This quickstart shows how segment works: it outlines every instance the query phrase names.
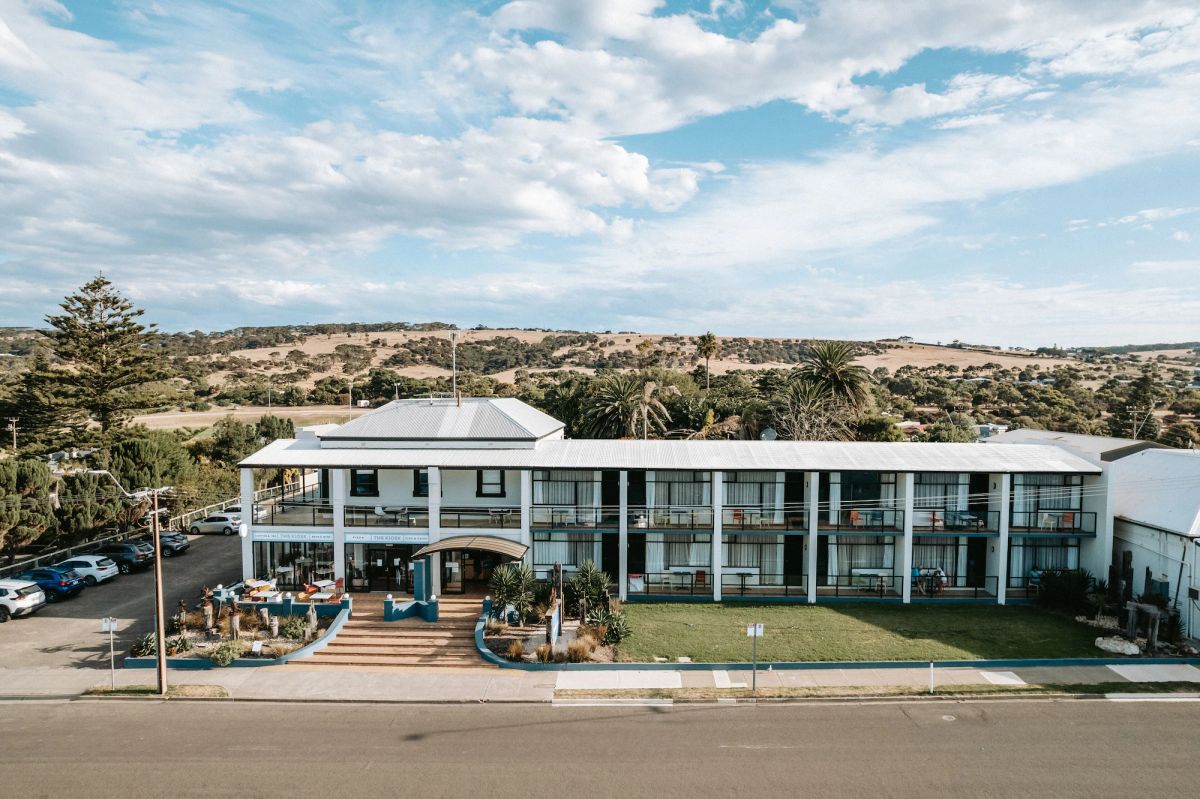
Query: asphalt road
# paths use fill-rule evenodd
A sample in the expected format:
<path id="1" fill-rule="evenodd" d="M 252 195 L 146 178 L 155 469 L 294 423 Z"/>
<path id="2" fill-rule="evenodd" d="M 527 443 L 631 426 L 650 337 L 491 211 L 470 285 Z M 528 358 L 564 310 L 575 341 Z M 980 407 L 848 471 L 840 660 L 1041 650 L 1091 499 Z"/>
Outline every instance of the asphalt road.
<path id="1" fill-rule="evenodd" d="M 1200 767 L 1195 740 L 1200 704 L 1085 701 L 926 702 L 897 704 L 631 707 L 623 708 L 476 705 L 418 706 L 107 700 L 0 705 L 5 731 L 0 761 L 6 796 L 412 796 L 419 797 L 506 796 L 705 797 L 709 796 L 1002 797 L 1195 796 Z"/>
<path id="2" fill-rule="evenodd" d="M 103 584 L 88 588 L 75 598 L 46 605 L 36 615 L 11 620 L 0 626 L 0 668 L 51 668 L 84 667 L 109 668 L 108 636 L 100 631 L 100 618 L 111 616 L 118 618 L 117 653 L 119 658 L 138 637 L 154 628 L 154 577 L 151 569 L 117 577 Z M 241 575 L 240 539 L 236 536 L 190 536 L 192 546 L 186 554 L 164 560 L 164 590 L 167 612 L 174 613 L 181 598 L 187 601 L 189 608 L 197 602 L 203 586 L 236 581 Z"/>

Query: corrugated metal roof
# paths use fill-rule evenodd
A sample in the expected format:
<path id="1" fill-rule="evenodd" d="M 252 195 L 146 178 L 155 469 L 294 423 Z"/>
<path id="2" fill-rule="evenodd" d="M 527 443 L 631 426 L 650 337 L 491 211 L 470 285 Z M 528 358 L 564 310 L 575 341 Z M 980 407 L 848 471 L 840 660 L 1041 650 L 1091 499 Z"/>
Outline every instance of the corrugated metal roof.
<path id="1" fill-rule="evenodd" d="M 1123 459 L 1112 466 L 1111 479 L 1112 509 L 1115 516 L 1195 537 L 1200 535 L 1200 452 L 1165 449 L 1144 451 Z"/>
<path id="2" fill-rule="evenodd" d="M 563 423 L 514 398 L 465 398 L 459 403 L 449 398 L 396 400 L 330 431 L 323 431 L 320 436 L 326 440 L 444 440 L 535 441 L 563 429 Z"/>
<path id="3" fill-rule="evenodd" d="M 480 550 L 502 554 L 515 560 L 523 558 L 529 547 L 521 543 L 493 536 L 458 536 L 444 539 L 424 547 L 412 554 L 411 559 L 416 559 L 437 552 L 457 550 Z"/>
<path id="4" fill-rule="evenodd" d="M 283 466 L 389 468 L 416 468 L 430 466 L 455 468 L 621 469 L 740 470 L 906 471 L 1015 473 L 1020 472 L 1099 473 L 1098 467 L 1053 445 L 989 446 L 978 444 L 895 442 L 684 441 L 591 440 L 543 440 L 531 449 L 482 449 L 322 448 L 313 440 L 278 440 L 241 462 L 250 467 Z"/>

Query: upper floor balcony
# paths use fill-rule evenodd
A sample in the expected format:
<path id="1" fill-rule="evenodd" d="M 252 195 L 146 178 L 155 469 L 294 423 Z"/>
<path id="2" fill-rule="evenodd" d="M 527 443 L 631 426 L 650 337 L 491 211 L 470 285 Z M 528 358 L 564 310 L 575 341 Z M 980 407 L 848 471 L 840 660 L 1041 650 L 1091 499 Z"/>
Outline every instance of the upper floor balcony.
<path id="1" fill-rule="evenodd" d="M 939 509 L 916 509 L 913 513 L 913 531 L 920 533 L 957 533 L 964 534 L 999 533 L 999 511 L 963 510 Z"/>
<path id="2" fill-rule="evenodd" d="M 808 515 L 805 505 L 801 503 L 786 503 L 780 506 L 770 505 L 747 505 L 725 506 L 722 510 L 722 529 L 729 532 L 779 531 L 806 532 L 808 528 Z"/>
<path id="3" fill-rule="evenodd" d="M 1046 534 L 1057 534 L 1067 536 L 1094 536 L 1096 532 L 1097 513 L 1070 509 L 1041 509 L 1030 511 L 1013 511 L 1010 520 L 1010 533 L 1031 535 Z"/>

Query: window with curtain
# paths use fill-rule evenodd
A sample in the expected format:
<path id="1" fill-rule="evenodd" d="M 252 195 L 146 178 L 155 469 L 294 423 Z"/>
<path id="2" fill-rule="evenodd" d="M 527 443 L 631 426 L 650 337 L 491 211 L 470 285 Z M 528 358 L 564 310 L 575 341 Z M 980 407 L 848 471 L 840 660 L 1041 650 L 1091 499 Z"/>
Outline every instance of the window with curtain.
<path id="1" fill-rule="evenodd" d="M 723 562 L 725 567 L 735 570 L 740 567 L 758 569 L 760 577 L 776 576 L 782 577 L 784 540 L 782 535 L 726 535 L 724 539 L 723 552 Z M 777 582 L 763 579 L 764 583 Z"/>
<path id="2" fill-rule="evenodd" d="M 839 572 L 844 575 L 851 575 L 853 569 L 864 568 L 892 568 L 894 561 L 894 545 L 892 539 L 883 539 L 872 536 L 838 536 L 836 542 L 836 560 Z"/>
<path id="3" fill-rule="evenodd" d="M 958 538 L 941 536 L 915 536 L 913 544 L 913 567 L 923 569 L 942 569 L 947 575 L 956 576 L 958 571 Z"/>
<path id="4" fill-rule="evenodd" d="M 534 470 L 533 475 L 533 493 L 532 504 L 537 505 L 553 505 L 592 506 L 595 496 L 594 472 L 582 470 Z"/>
<path id="5" fill-rule="evenodd" d="M 653 487 L 654 505 L 659 506 L 671 505 L 688 506 L 711 505 L 711 481 L 709 472 L 677 471 L 656 471 L 653 476 Z"/>
<path id="6" fill-rule="evenodd" d="M 914 508 L 922 509 L 965 510 L 966 491 L 962 475 L 958 473 L 917 473 L 914 477 Z"/>
<path id="7" fill-rule="evenodd" d="M 775 472 L 743 472 L 726 472 L 723 479 L 724 500 L 723 504 L 728 507 L 773 507 L 776 501 L 777 483 Z"/>

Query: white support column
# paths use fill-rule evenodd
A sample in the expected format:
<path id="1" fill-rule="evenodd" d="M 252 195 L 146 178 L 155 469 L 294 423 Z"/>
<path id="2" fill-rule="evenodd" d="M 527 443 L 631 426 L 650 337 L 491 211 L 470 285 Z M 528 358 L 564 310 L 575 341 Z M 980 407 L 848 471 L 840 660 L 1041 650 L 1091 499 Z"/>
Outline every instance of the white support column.
<path id="1" fill-rule="evenodd" d="M 252 579 L 256 576 L 255 571 L 253 544 L 254 513 L 253 509 L 254 493 L 254 484 L 253 469 L 243 467 L 240 471 L 240 499 L 242 511 L 242 523 L 247 526 L 248 531 L 247 536 L 241 539 L 242 575 L 243 579 Z"/>
<path id="2" fill-rule="evenodd" d="M 619 598 L 624 602 L 628 597 L 628 472 L 622 469 L 619 473 L 619 486 L 618 549 L 618 580 Z"/>
<path id="3" fill-rule="evenodd" d="M 713 599 L 718 602 L 722 600 L 723 546 L 722 548 L 723 530 L 723 471 L 713 470 L 711 478 L 711 492 L 713 519 L 711 568 L 713 585 Z"/>
<path id="4" fill-rule="evenodd" d="M 333 560 L 334 580 L 341 579 L 346 580 L 345 565 L 345 510 L 349 472 L 345 469 L 333 469 L 330 474 L 330 488 L 333 519 Z"/>
<path id="5" fill-rule="evenodd" d="M 807 477 L 805 489 L 805 503 L 807 515 L 808 531 L 806 538 L 806 566 L 807 600 L 810 605 L 816 603 L 818 577 L 817 573 L 819 536 L 819 508 L 818 508 L 820 473 L 816 471 L 807 472 Z"/>
<path id="6" fill-rule="evenodd" d="M 533 560 L 531 527 L 532 481 L 532 470 L 525 469 L 520 471 L 520 531 L 521 543 L 528 547 L 523 561 L 532 567 Z"/>
<path id="7" fill-rule="evenodd" d="M 902 543 L 903 549 L 902 602 L 906 604 L 911 602 L 913 558 L 913 526 L 915 483 L 915 473 L 908 472 L 903 474 L 904 499 L 903 510 L 904 514 Z"/>
<path id="8" fill-rule="evenodd" d="M 428 467 L 427 471 L 429 532 L 430 543 L 435 543 L 441 539 L 440 509 L 441 503 L 441 488 L 440 469 L 436 467 Z M 431 594 L 435 596 L 441 596 L 441 578 L 440 553 L 434 553 L 430 558 L 430 564 L 428 576 Z"/>
<path id="9" fill-rule="evenodd" d="M 997 589 L 997 601 L 1000 606 L 1006 604 L 1006 599 L 1009 557 L 1010 496 L 1011 492 L 1011 475 L 1005 472 L 1001 477 L 1000 487 L 999 534 L 997 541 L 998 552 Z"/>

